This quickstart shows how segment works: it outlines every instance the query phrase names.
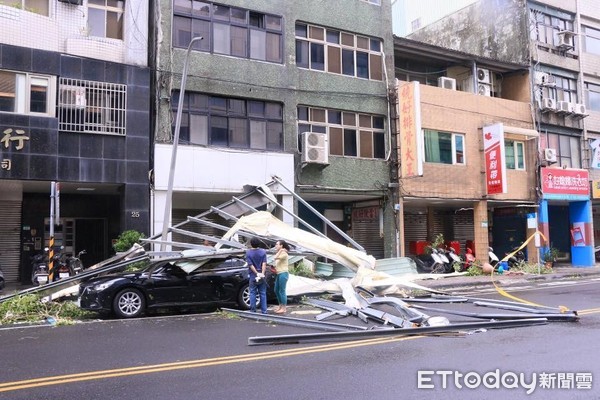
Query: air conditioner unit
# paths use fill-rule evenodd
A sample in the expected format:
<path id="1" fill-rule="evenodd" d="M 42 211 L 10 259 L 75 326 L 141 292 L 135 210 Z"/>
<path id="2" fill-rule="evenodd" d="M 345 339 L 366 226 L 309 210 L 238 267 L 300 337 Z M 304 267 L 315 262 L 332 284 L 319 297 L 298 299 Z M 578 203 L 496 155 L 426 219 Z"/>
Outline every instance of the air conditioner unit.
<path id="1" fill-rule="evenodd" d="M 556 163 L 557 161 L 557 154 L 556 149 L 552 148 L 548 148 L 544 149 L 544 161 L 548 162 L 549 163 Z"/>
<path id="2" fill-rule="evenodd" d="M 556 103 L 555 99 L 551 98 L 542 98 L 541 102 L 540 107 L 542 111 L 555 111 L 556 109 Z"/>
<path id="3" fill-rule="evenodd" d="M 573 113 L 578 116 L 587 116 L 587 112 L 586 107 L 584 104 L 576 103 L 573 108 Z"/>
<path id="4" fill-rule="evenodd" d="M 302 163 L 323 164 L 328 164 L 328 158 L 329 152 L 327 134 L 325 133 L 305 132 L 301 134 L 302 140 Z"/>
<path id="5" fill-rule="evenodd" d="M 72 108 L 85 108 L 87 104 L 86 95 L 86 90 L 84 87 L 74 86 L 61 86 L 59 96 L 59 105 L 63 107 Z"/>
<path id="6" fill-rule="evenodd" d="M 73 5 L 82 5 L 83 1 L 84 0 L 57 0 L 60 2 L 67 3 Z"/>
<path id="7" fill-rule="evenodd" d="M 439 87 L 452 90 L 456 90 L 456 79 L 447 77 L 439 77 L 438 80 L 438 87 Z"/>
<path id="8" fill-rule="evenodd" d="M 478 94 L 484 96 L 491 96 L 491 85 L 487 84 L 484 84 L 480 83 L 479 85 L 478 83 Z"/>
<path id="9" fill-rule="evenodd" d="M 490 71 L 487 69 L 482 68 L 478 68 L 477 71 L 477 79 L 479 83 L 491 84 L 491 80 Z"/>
<path id="10" fill-rule="evenodd" d="M 557 33 L 557 40 L 558 38 L 557 47 L 560 49 L 564 50 L 568 50 L 574 48 L 573 43 L 574 32 L 566 31 L 561 31 Z"/>
<path id="11" fill-rule="evenodd" d="M 567 101 L 558 101 L 556 104 L 556 109 L 558 113 L 569 114 L 573 113 L 573 108 L 574 108 L 573 104 Z"/>

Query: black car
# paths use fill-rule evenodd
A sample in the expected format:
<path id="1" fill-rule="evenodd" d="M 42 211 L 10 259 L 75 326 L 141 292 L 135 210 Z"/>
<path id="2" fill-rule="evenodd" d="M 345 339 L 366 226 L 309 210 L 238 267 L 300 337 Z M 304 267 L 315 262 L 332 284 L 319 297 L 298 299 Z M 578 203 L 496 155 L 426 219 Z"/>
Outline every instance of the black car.
<path id="1" fill-rule="evenodd" d="M 113 313 L 120 318 L 132 318 L 140 316 L 148 310 L 160 308 L 185 308 L 203 306 L 212 306 L 235 305 L 243 309 L 249 309 L 249 292 L 248 269 L 245 260 L 242 256 L 216 255 L 211 257 L 191 258 L 181 258 L 151 262 L 148 266 L 137 272 L 114 274 L 93 278 L 79 284 L 79 308 L 102 313 Z M 274 275 L 267 273 L 268 291 L 268 298 L 273 299 Z M 260 301 L 257 297 L 257 306 Z"/>

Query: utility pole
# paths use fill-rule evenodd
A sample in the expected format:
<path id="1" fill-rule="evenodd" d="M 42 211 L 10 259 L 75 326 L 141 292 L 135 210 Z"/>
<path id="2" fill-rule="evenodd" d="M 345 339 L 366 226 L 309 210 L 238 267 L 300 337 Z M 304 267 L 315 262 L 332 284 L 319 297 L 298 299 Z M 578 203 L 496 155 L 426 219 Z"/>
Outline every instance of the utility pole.
<path id="1" fill-rule="evenodd" d="M 168 226 L 170 225 L 173 187 L 175 169 L 176 163 L 177 149 L 179 140 L 181 123 L 182 111 L 186 84 L 188 72 L 189 60 L 191 49 L 194 43 L 203 39 L 204 38 L 199 36 L 192 38 L 187 48 L 183 69 L 176 118 L 175 130 L 174 134 L 168 185 L 165 203 L 165 208 L 163 222 L 161 251 L 166 251 L 166 242 L 168 234 Z"/>

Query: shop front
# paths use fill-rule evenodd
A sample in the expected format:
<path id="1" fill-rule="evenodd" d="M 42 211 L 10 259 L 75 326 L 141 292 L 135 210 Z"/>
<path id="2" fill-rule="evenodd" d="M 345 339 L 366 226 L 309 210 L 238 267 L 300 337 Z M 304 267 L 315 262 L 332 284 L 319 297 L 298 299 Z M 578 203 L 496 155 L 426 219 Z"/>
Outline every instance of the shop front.
<path id="1" fill-rule="evenodd" d="M 559 251 L 559 261 L 569 262 L 575 267 L 588 267 L 594 265 L 594 250 L 592 208 L 590 197 L 589 175 L 587 170 L 554 168 L 540 168 L 541 184 L 543 193 L 539 209 L 539 228 L 546 240 L 542 248 L 542 253 L 546 253 L 551 246 Z"/>

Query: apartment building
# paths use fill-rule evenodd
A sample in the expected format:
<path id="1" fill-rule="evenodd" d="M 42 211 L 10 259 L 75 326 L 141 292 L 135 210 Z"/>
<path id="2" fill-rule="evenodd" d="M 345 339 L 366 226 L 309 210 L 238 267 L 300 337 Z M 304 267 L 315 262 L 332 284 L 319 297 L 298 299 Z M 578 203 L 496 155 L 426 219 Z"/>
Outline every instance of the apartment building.
<path id="1" fill-rule="evenodd" d="M 148 6 L 146 1 L 70 0 L 0 0 L 0 220 L 0 263 L 8 282 L 31 283 L 31 255 L 43 253 L 54 229 L 55 246 L 63 246 L 66 253 L 88 252 L 82 259 L 86 267 L 108 257 L 112 251 L 111 240 L 124 230 L 133 229 L 148 233 L 149 222 L 150 72 L 147 67 L 148 37 Z"/>
<path id="2" fill-rule="evenodd" d="M 404 253 L 413 256 L 421 253 L 427 243 L 433 241 L 437 235 L 442 234 L 448 245 L 452 244 L 457 252 L 465 252 L 468 247 L 482 260 L 486 260 L 489 245 L 502 255 L 524 241 L 528 233 L 527 216 L 536 210 L 536 190 L 537 132 L 534 128 L 528 93 L 519 89 L 528 80 L 528 65 L 502 62 L 402 38 L 395 38 L 395 71 L 398 82 L 397 119 L 396 117 L 399 170 L 399 220 L 402 225 Z M 502 74 L 503 80 L 492 87 L 491 68 Z M 537 259 L 535 248 L 531 247 L 528 252 L 531 259 Z M 483 86 L 481 90 L 473 94 L 473 85 Z M 497 157 L 491 159 L 492 151 L 496 151 Z M 496 147 L 487 146 L 495 140 Z"/>
<path id="3" fill-rule="evenodd" d="M 393 48 L 390 0 L 331 0 L 325 7 L 322 1 L 246 0 L 200 1 L 190 0 L 154 2 L 153 17 L 153 34 L 156 40 L 155 63 L 156 106 L 152 213 L 154 234 L 160 234 L 165 222 L 175 224 L 244 192 L 245 188 L 259 186 L 277 177 L 281 184 L 270 187 L 284 207 L 295 211 L 306 223 L 338 241 L 345 241 L 336 230 L 345 233 L 374 257 L 391 256 L 397 248 L 394 208 L 389 189 L 390 134 L 388 112 L 388 88 L 393 87 Z M 170 177 L 174 136 L 179 134 L 173 177 Z M 306 229 L 281 209 L 274 213 L 285 221 Z M 335 225 L 336 229 L 313 216 L 309 208 L 316 209 Z M 220 235 L 219 228 L 208 226 L 198 229 L 201 234 Z M 233 221 L 224 215 L 214 220 L 227 227 Z M 179 99 L 183 91 L 181 115 L 178 119 Z M 182 238 L 173 233 L 172 241 L 180 243 Z M 298 202 L 288 189 L 303 200 Z"/>
<path id="4" fill-rule="evenodd" d="M 528 91 L 536 130 L 539 134 L 539 152 L 536 167 L 538 206 L 537 216 L 540 229 L 548 239 L 546 244 L 558 248 L 562 259 L 583 266 L 594 265 L 593 248 L 599 232 L 593 228 L 594 220 L 600 222 L 596 199 L 589 189 L 597 184 L 600 163 L 596 161 L 600 128 L 598 107 L 599 28 L 598 19 L 600 11 L 593 0 L 541 1 L 489 1 L 481 0 L 442 19 L 412 33 L 409 39 L 504 62 L 528 64 L 529 81 L 517 90 Z M 495 96 L 495 89 L 504 79 L 502 72 L 489 68 L 490 83 L 483 86 L 473 80 L 472 87 Z"/>

